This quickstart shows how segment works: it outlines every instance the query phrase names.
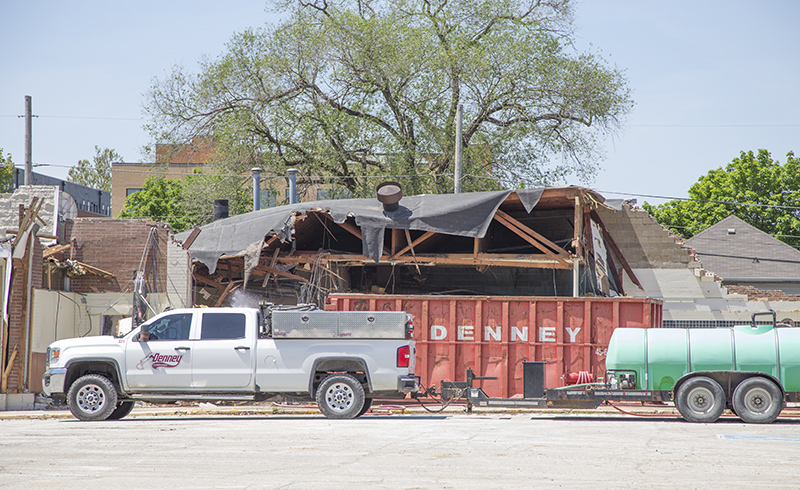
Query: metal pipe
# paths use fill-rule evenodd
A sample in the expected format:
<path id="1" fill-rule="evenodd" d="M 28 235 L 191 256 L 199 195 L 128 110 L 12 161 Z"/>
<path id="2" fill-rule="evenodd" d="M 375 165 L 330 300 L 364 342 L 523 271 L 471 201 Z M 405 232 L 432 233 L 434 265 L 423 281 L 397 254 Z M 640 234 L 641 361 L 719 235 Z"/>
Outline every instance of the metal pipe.
<path id="1" fill-rule="evenodd" d="M 288 169 L 289 177 L 289 204 L 297 204 L 296 176 L 298 170 L 294 168 L 290 168 L 292 169 Z"/>
<path id="2" fill-rule="evenodd" d="M 460 103 L 457 108 L 456 121 L 455 153 L 454 189 L 454 193 L 461 193 L 462 160 L 462 131 L 463 107 Z"/>
<path id="3" fill-rule="evenodd" d="M 251 172 L 253 173 L 253 211 L 257 211 L 261 209 L 260 181 L 261 168 L 251 168 Z"/>

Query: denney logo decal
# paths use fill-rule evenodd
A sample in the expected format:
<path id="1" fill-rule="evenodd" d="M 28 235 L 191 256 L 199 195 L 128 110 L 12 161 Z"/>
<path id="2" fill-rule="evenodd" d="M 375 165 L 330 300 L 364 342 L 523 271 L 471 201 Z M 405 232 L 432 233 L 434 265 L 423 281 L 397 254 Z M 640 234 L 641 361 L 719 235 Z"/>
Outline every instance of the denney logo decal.
<path id="1" fill-rule="evenodd" d="M 137 365 L 137 369 L 143 370 L 146 363 L 150 362 L 152 368 L 159 368 L 163 367 L 166 368 L 175 367 L 179 365 L 182 359 L 183 355 L 165 355 L 157 353 L 151 353 L 140 361 Z"/>

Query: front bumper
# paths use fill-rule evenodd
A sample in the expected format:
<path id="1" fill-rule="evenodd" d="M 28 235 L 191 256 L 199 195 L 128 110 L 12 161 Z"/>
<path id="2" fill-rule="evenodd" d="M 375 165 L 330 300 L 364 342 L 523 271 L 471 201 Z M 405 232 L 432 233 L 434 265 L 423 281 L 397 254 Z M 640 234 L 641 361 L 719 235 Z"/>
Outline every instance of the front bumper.
<path id="1" fill-rule="evenodd" d="M 398 391 L 404 393 L 413 393 L 418 391 L 420 386 L 420 377 L 416 376 L 398 376 Z"/>
<path id="2" fill-rule="evenodd" d="M 43 392 L 48 396 L 64 394 L 64 387 L 67 370 L 66 368 L 51 368 L 46 371 L 43 376 L 42 381 Z"/>

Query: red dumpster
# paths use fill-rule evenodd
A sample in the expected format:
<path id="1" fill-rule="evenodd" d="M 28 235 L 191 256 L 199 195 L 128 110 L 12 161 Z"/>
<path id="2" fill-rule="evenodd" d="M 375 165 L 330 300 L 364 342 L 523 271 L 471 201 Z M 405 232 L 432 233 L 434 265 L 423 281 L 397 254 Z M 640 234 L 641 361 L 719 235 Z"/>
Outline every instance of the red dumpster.
<path id="1" fill-rule="evenodd" d="M 562 386 L 562 376 L 583 371 L 595 379 L 604 375 L 605 356 L 612 331 L 618 327 L 654 328 L 662 325 L 662 302 L 652 299 L 626 298 L 475 296 L 388 295 L 366 294 L 331 294 L 325 309 L 343 311 L 405 311 L 413 315 L 417 348 L 416 371 L 425 387 L 445 381 L 464 381 L 467 368 L 471 367 L 477 376 L 490 376 L 498 379 L 481 381 L 484 391 L 491 397 L 510 397 L 523 394 L 523 361 L 546 361 L 546 387 Z"/>

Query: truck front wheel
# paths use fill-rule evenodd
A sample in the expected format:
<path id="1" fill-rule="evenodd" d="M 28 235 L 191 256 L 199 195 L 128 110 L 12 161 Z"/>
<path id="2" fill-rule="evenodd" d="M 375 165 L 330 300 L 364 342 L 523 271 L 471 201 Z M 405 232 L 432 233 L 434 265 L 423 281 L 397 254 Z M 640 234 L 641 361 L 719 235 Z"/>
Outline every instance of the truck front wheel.
<path id="1" fill-rule="evenodd" d="M 734 411 L 745 423 L 771 423 L 777 418 L 783 408 L 783 398 L 781 390 L 772 382 L 762 377 L 751 377 L 740 383 L 735 390 L 733 396 L 733 403 Z"/>
<path id="2" fill-rule="evenodd" d="M 360 414 L 365 402 L 365 395 L 363 387 L 356 378 L 348 374 L 334 374 L 326 377 L 320 385 L 316 395 L 316 401 L 321 412 L 328 418 L 345 419 L 355 418 Z"/>
<path id="3" fill-rule="evenodd" d="M 129 414 L 133 409 L 136 401 L 128 400 L 122 400 L 124 401 L 119 401 L 117 406 L 113 412 L 107 417 L 107 420 L 117 420 L 121 419 Z"/>
<path id="4" fill-rule="evenodd" d="M 67 402 L 71 413 L 80 420 L 89 421 L 106 420 L 117 407 L 117 393 L 112 383 L 105 377 L 98 375 L 86 375 L 74 381 L 69 390 L 67 396 Z"/>
<path id="5" fill-rule="evenodd" d="M 715 422 L 721 415 L 726 405 L 725 395 L 722 388 L 717 382 L 710 378 L 702 376 L 698 376 L 690 379 L 681 385 L 676 394 L 675 404 L 682 417 L 689 422 L 710 423 Z"/>

